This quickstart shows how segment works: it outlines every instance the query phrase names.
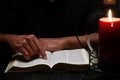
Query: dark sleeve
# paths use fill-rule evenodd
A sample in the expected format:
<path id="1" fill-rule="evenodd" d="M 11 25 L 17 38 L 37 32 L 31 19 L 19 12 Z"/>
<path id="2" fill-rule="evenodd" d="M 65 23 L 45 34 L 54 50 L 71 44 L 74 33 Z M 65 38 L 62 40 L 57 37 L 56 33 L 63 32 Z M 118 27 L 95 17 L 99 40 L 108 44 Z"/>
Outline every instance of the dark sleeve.
<path id="1" fill-rule="evenodd" d="M 91 33 L 99 31 L 98 30 L 99 24 L 98 26 L 99 22 L 99 18 L 103 16 L 103 11 L 102 0 L 91 0 L 93 1 L 89 0 L 90 1 L 89 4 L 88 12 L 89 10 L 88 14 L 89 13 L 88 17 L 86 21 L 86 27 L 87 33 Z"/>

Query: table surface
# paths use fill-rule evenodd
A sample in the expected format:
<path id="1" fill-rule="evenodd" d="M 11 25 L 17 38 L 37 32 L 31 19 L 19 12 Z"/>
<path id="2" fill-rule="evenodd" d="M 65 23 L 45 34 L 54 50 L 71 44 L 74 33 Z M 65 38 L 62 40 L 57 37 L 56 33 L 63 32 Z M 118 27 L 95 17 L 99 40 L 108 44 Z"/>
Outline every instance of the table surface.
<path id="1" fill-rule="evenodd" d="M 102 71 L 98 68 L 95 68 L 95 66 L 91 66 L 89 71 L 85 72 L 69 72 L 71 71 L 67 72 L 68 71 L 64 72 L 66 71 L 52 72 L 36 72 L 32 73 L 34 72 L 30 73 L 11 73 L 1 74 L 1 72 L 3 72 L 5 68 L 6 65 L 2 65 L 4 66 L 0 66 L 0 67 L 2 71 L 0 71 L 0 80 L 120 80 L 120 66 L 118 71 L 118 69 L 116 70 L 117 72 L 112 71 L 111 73 L 111 71 L 107 72 L 109 71 L 104 72 L 106 71 Z"/>
<path id="2" fill-rule="evenodd" d="M 1 79 L 2 80 L 114 80 L 112 79 L 116 80 L 120 80 L 120 73 L 116 72 L 118 73 L 112 72 L 86 72 L 88 73 L 84 72 L 85 73 L 81 72 L 37 72 L 33 73 L 11 73 L 7 74 L 9 73 L 3 75 Z"/>

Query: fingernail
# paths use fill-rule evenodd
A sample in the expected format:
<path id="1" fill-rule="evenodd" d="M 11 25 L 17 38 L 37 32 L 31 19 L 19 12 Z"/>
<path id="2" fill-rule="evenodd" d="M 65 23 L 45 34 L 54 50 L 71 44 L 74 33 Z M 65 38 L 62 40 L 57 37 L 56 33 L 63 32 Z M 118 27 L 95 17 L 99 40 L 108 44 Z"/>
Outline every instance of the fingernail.
<path id="1" fill-rule="evenodd" d="M 45 59 L 47 59 L 47 56 L 42 57 Z"/>
<path id="2" fill-rule="evenodd" d="M 43 56 L 39 55 L 40 58 L 43 58 L 41 57 Z"/>

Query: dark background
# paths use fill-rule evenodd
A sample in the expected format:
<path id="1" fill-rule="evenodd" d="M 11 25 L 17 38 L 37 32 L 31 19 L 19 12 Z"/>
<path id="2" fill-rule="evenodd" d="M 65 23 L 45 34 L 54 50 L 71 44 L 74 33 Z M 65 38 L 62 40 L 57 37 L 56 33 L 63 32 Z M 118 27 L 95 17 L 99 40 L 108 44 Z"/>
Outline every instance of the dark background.
<path id="1" fill-rule="evenodd" d="M 81 72 L 41 72 L 29 73 L 25 73 L 9 74 L 5 74 L 3 73 L 5 68 L 6 68 L 7 64 L 9 61 L 13 53 L 12 52 L 10 48 L 9 47 L 9 46 L 3 44 L 7 44 L 5 43 L 0 43 L 0 54 L 2 54 L 0 59 L 0 75 L 1 79 L 0 80 L 42 80 L 40 79 L 47 80 L 75 80 L 73 79 L 78 80 L 83 80 L 81 79 L 90 80 L 120 80 L 120 75 L 119 71 L 116 72 L 112 71 L 114 72 L 109 71 L 105 72 L 107 71 L 99 72 L 95 71 L 94 73 L 94 71 L 90 72 L 92 71 L 86 73 L 85 71 L 85 73 Z M 59 36 L 57 37 L 71 35 L 69 32 L 71 32 L 73 31 L 74 32 L 71 34 L 76 35 L 76 33 L 73 33 L 77 30 L 74 31 L 74 29 L 70 27 L 73 27 L 74 25 L 75 24 L 71 24 L 65 28 L 67 28 L 71 30 L 67 32 L 69 33 L 66 33 L 66 30 L 61 32 L 62 34 L 62 35 L 56 32 L 58 31 L 56 31 L 53 33 L 52 34 L 56 33 L 57 34 L 51 37 L 54 37 Z M 8 21 L 14 18 L 10 16 L 8 20 L 5 16 L 0 16 L 3 21 L 5 21 L 5 23 L 4 24 L 0 24 L 1 25 L 2 25 L 4 29 L 8 24 L 6 24 L 6 21 Z M 48 25 L 55 26 L 52 24 L 54 21 L 49 23 L 49 20 L 49 19 L 46 20 L 48 21 L 46 24 L 43 19 L 41 26 L 42 25 L 44 30 L 45 26 L 47 28 Z M 47 34 L 50 33 L 54 31 L 54 28 L 53 31 L 49 31 L 49 30 L 49 29 L 47 29 L 48 31 L 46 31 L 45 34 L 47 35 L 41 34 L 36 36 L 50 37 L 52 36 Z M 18 28 L 19 27 L 15 27 L 16 24 L 14 26 L 13 25 L 13 22 L 8 23 L 11 25 L 11 26 L 19 29 L 20 29 L 17 33 L 20 34 L 21 34 L 20 30 L 21 32 L 21 30 L 20 25 L 17 24 L 20 27 Z M 115 6 L 117 9 L 119 13 L 120 9 L 120 0 L 116 0 L 118 1 L 117 3 L 117 7 Z M 32 26 L 27 24 L 24 26 L 23 27 L 25 31 L 22 32 L 22 33 L 26 33 L 27 28 L 26 30 L 25 26 L 28 25 L 26 26 Z M 17 16 L 15 15 L 11 12 L 12 11 L 6 10 L 10 13 L 8 14 L 7 15 Z M 35 25 L 36 24 L 39 22 L 34 22 L 34 23 L 35 26 L 39 26 L 37 25 Z M 78 24 L 74 26 L 77 26 L 76 28 L 78 28 L 80 24 Z M 49 14 L 44 14 L 47 15 L 51 15 L 55 13 L 51 13 Z M 35 34 L 38 34 L 39 31 L 35 31 Z M 9 29 L 11 28 L 7 28 L 8 32 L 11 33 L 13 32 L 9 32 Z M 30 34 L 32 29 L 28 29 L 31 31 L 29 32 Z M 14 30 L 12 31 L 15 33 L 17 32 Z M 62 7 L 65 7 L 64 3 Z M 69 21 L 65 23 L 71 23 Z M 84 30 L 82 34 L 84 34 L 85 31 Z M 6 14 L 3 13 L 3 15 L 6 15 Z M 106 7 L 110 7 L 112 6 L 108 6 Z M 27 7 L 30 6 L 29 4 Z M 67 24 L 64 26 L 69 25 Z M 2 1 L 4 2 L 6 0 Z M 3 31 L 1 30 L 0 30 L 1 32 Z M 46 7 L 49 8 L 51 7 Z M 29 11 L 31 11 L 30 9 Z M 22 16 L 24 16 L 23 14 Z M 18 17 L 20 17 L 19 15 Z M 53 20 L 55 20 L 54 18 Z M 82 27 L 81 29 L 83 29 Z M 40 32 L 42 33 L 42 31 Z M 81 34 L 80 32 L 79 34 Z M 19 8 L 19 5 L 18 6 Z M 26 19 L 25 20 L 26 22 Z M 77 19 L 76 20 L 77 22 Z M 78 20 L 79 22 L 79 19 Z M 64 25 L 64 22 L 63 23 Z"/>

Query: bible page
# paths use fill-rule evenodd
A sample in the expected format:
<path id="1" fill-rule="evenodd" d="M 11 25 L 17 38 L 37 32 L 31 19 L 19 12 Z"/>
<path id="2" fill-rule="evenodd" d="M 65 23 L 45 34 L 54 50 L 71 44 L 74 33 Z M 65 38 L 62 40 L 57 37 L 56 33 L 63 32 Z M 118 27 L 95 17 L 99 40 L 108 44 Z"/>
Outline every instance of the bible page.
<path id="1" fill-rule="evenodd" d="M 29 61 L 25 62 L 27 61 L 18 60 L 16 59 L 13 64 L 13 66 L 18 67 L 24 67 L 22 68 L 27 67 L 29 67 L 37 65 L 42 64 L 50 65 L 51 57 L 51 52 L 46 51 L 47 59 L 39 58 L 34 59 L 34 60 Z"/>
<path id="2" fill-rule="evenodd" d="M 51 67 L 58 63 L 66 63 L 67 59 L 67 55 L 66 54 L 67 50 L 59 50 L 61 51 L 56 51 L 52 53 L 51 60 Z"/>
<path id="3" fill-rule="evenodd" d="M 82 64 L 89 64 L 89 57 L 87 51 L 84 49 L 76 49 L 72 50 L 67 50 L 67 54 L 66 52 L 67 58 L 67 63 L 74 64 L 79 64 L 77 65 Z"/>
<path id="4" fill-rule="evenodd" d="M 87 51 L 84 49 L 73 49 L 71 50 L 63 50 L 54 52 L 51 58 L 52 59 L 51 62 L 51 67 L 56 64 L 58 63 L 62 63 L 75 64 L 77 65 L 78 63 L 78 65 L 83 64 L 89 64 L 89 57 Z"/>

